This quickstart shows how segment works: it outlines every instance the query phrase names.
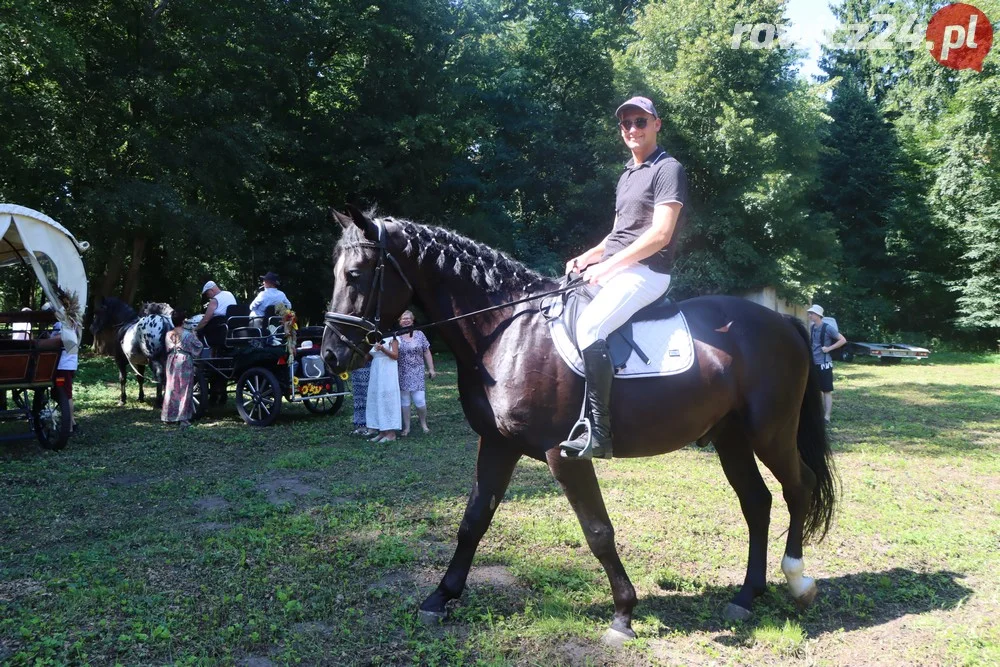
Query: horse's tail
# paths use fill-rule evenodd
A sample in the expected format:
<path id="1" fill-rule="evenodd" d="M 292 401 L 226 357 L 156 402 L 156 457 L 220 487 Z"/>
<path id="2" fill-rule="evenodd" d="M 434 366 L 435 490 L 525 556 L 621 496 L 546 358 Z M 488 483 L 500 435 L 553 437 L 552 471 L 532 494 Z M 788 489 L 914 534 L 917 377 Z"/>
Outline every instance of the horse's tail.
<path id="1" fill-rule="evenodd" d="M 832 458 L 832 453 L 826 433 L 819 374 L 815 365 L 807 358 L 809 370 L 807 385 L 801 406 L 797 442 L 800 455 L 816 476 L 816 485 L 812 494 L 804 529 L 804 539 L 808 541 L 818 535 L 817 541 L 822 541 L 829 529 L 834 513 L 838 482 Z M 807 356 L 811 347 L 810 335 L 801 321 L 793 317 L 788 318 L 805 342 Z"/>

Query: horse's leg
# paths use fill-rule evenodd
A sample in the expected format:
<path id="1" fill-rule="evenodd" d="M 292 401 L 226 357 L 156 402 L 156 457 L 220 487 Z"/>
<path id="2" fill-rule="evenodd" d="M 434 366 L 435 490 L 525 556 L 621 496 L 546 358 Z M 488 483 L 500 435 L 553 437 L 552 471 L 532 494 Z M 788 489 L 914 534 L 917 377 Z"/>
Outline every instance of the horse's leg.
<path id="1" fill-rule="evenodd" d="M 144 402 L 145 398 L 144 391 L 145 369 L 145 365 L 140 365 L 136 367 L 137 372 L 138 370 L 137 380 L 139 388 L 138 397 L 139 403 Z"/>
<path id="2" fill-rule="evenodd" d="M 604 640 L 613 643 L 637 637 L 631 626 L 632 612 L 637 600 L 635 590 L 618 555 L 614 539 L 614 529 L 606 510 L 592 463 L 588 461 L 575 461 L 561 457 L 559 448 L 552 448 L 547 455 L 547 462 L 554 477 L 558 481 L 577 516 L 592 553 L 598 558 L 609 579 L 615 606 L 614 619 Z"/>
<path id="3" fill-rule="evenodd" d="M 816 475 L 803 461 L 797 448 L 795 431 L 777 437 L 772 446 L 757 449 L 757 454 L 782 486 L 782 492 L 788 508 L 790 520 L 786 544 L 786 551 L 781 563 L 782 570 L 785 575 L 792 595 L 798 605 L 802 607 L 810 606 L 818 592 L 814 579 L 803 575 L 803 530 L 813 491 L 816 484 Z"/>
<path id="4" fill-rule="evenodd" d="M 120 395 L 119 406 L 123 408 L 126 404 L 126 397 L 127 369 L 127 361 L 121 356 L 116 355 L 116 361 L 118 366 L 119 372 Z"/>
<path id="5" fill-rule="evenodd" d="M 474 483 L 458 533 L 458 541 L 455 553 L 444 576 L 436 589 L 420 606 L 420 616 L 426 622 L 439 622 L 445 617 L 445 606 L 448 601 L 459 597 L 463 591 L 473 558 L 480 541 L 487 530 L 498 506 L 502 500 L 515 466 L 521 455 L 512 445 L 501 440 L 489 442 L 481 437 Z"/>
<path id="6" fill-rule="evenodd" d="M 738 593 L 725 609 L 724 616 L 729 620 L 745 620 L 750 616 L 753 599 L 764 592 L 766 585 L 767 544 L 771 504 L 771 494 L 761 476 L 751 445 L 740 424 L 735 419 L 715 437 L 714 444 L 726 477 L 738 496 L 743 514 L 749 528 L 749 542 L 747 568 L 744 582 Z"/>

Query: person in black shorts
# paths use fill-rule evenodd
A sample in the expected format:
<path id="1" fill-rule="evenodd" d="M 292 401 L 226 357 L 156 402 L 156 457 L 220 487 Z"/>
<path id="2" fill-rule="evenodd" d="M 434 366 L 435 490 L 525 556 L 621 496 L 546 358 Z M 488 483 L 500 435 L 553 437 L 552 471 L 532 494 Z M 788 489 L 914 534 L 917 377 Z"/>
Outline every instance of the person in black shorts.
<path id="1" fill-rule="evenodd" d="M 812 361 L 816 365 L 820 375 L 820 387 L 822 392 L 825 422 L 829 423 L 831 418 L 833 384 L 832 359 L 830 352 L 847 344 L 846 338 L 839 332 L 836 322 L 833 318 L 824 318 L 824 310 L 821 306 L 814 304 L 806 311 L 810 322 L 810 332 Z"/>

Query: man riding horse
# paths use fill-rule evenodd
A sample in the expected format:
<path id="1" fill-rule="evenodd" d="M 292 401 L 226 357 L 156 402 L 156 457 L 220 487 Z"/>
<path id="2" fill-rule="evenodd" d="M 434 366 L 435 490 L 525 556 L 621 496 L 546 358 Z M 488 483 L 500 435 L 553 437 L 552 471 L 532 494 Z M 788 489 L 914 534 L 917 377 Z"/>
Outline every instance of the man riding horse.
<path id="1" fill-rule="evenodd" d="M 609 404 L 614 370 L 605 339 L 639 310 L 660 298 L 668 290 L 678 229 L 684 222 L 684 207 L 687 197 L 687 181 L 683 166 L 656 143 L 661 122 L 652 101 L 644 97 L 633 97 L 618 107 L 616 114 L 622 138 L 632 154 L 617 185 L 613 231 L 596 246 L 567 262 L 566 272 L 580 271 L 595 296 L 580 315 L 577 327 L 577 342 L 585 365 L 586 397 L 591 415 L 592 433 L 581 432 L 576 438 L 561 443 L 560 447 L 569 458 L 612 458 L 612 433 Z"/>

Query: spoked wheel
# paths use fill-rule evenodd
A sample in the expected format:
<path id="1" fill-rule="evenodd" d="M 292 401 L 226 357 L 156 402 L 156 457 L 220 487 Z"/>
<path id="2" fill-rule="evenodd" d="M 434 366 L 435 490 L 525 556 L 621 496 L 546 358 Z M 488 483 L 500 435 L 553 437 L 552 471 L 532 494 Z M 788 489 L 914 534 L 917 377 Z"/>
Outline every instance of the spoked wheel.
<path id="1" fill-rule="evenodd" d="M 344 395 L 307 400 L 303 403 L 307 409 L 314 414 L 333 415 L 339 411 L 344 401 Z M 340 393 L 345 391 L 344 381 L 339 377 L 334 376 L 335 393 Z"/>
<path id="2" fill-rule="evenodd" d="M 267 368 L 255 367 L 246 370 L 239 378 L 236 388 L 236 398 L 237 410 L 246 423 L 253 426 L 267 426 L 273 423 L 280 411 L 281 405 L 281 387 L 275 375 Z"/>
<path id="3" fill-rule="evenodd" d="M 205 414 L 207 410 L 208 400 L 208 381 L 202 369 L 196 368 L 193 379 L 192 395 L 193 409 L 193 419 L 201 419 Z"/>
<path id="4" fill-rule="evenodd" d="M 66 446 L 71 430 L 71 421 L 69 400 L 62 388 L 58 387 L 52 387 L 35 390 L 34 394 L 32 414 L 34 430 L 41 446 L 47 449 L 60 450 Z"/>

